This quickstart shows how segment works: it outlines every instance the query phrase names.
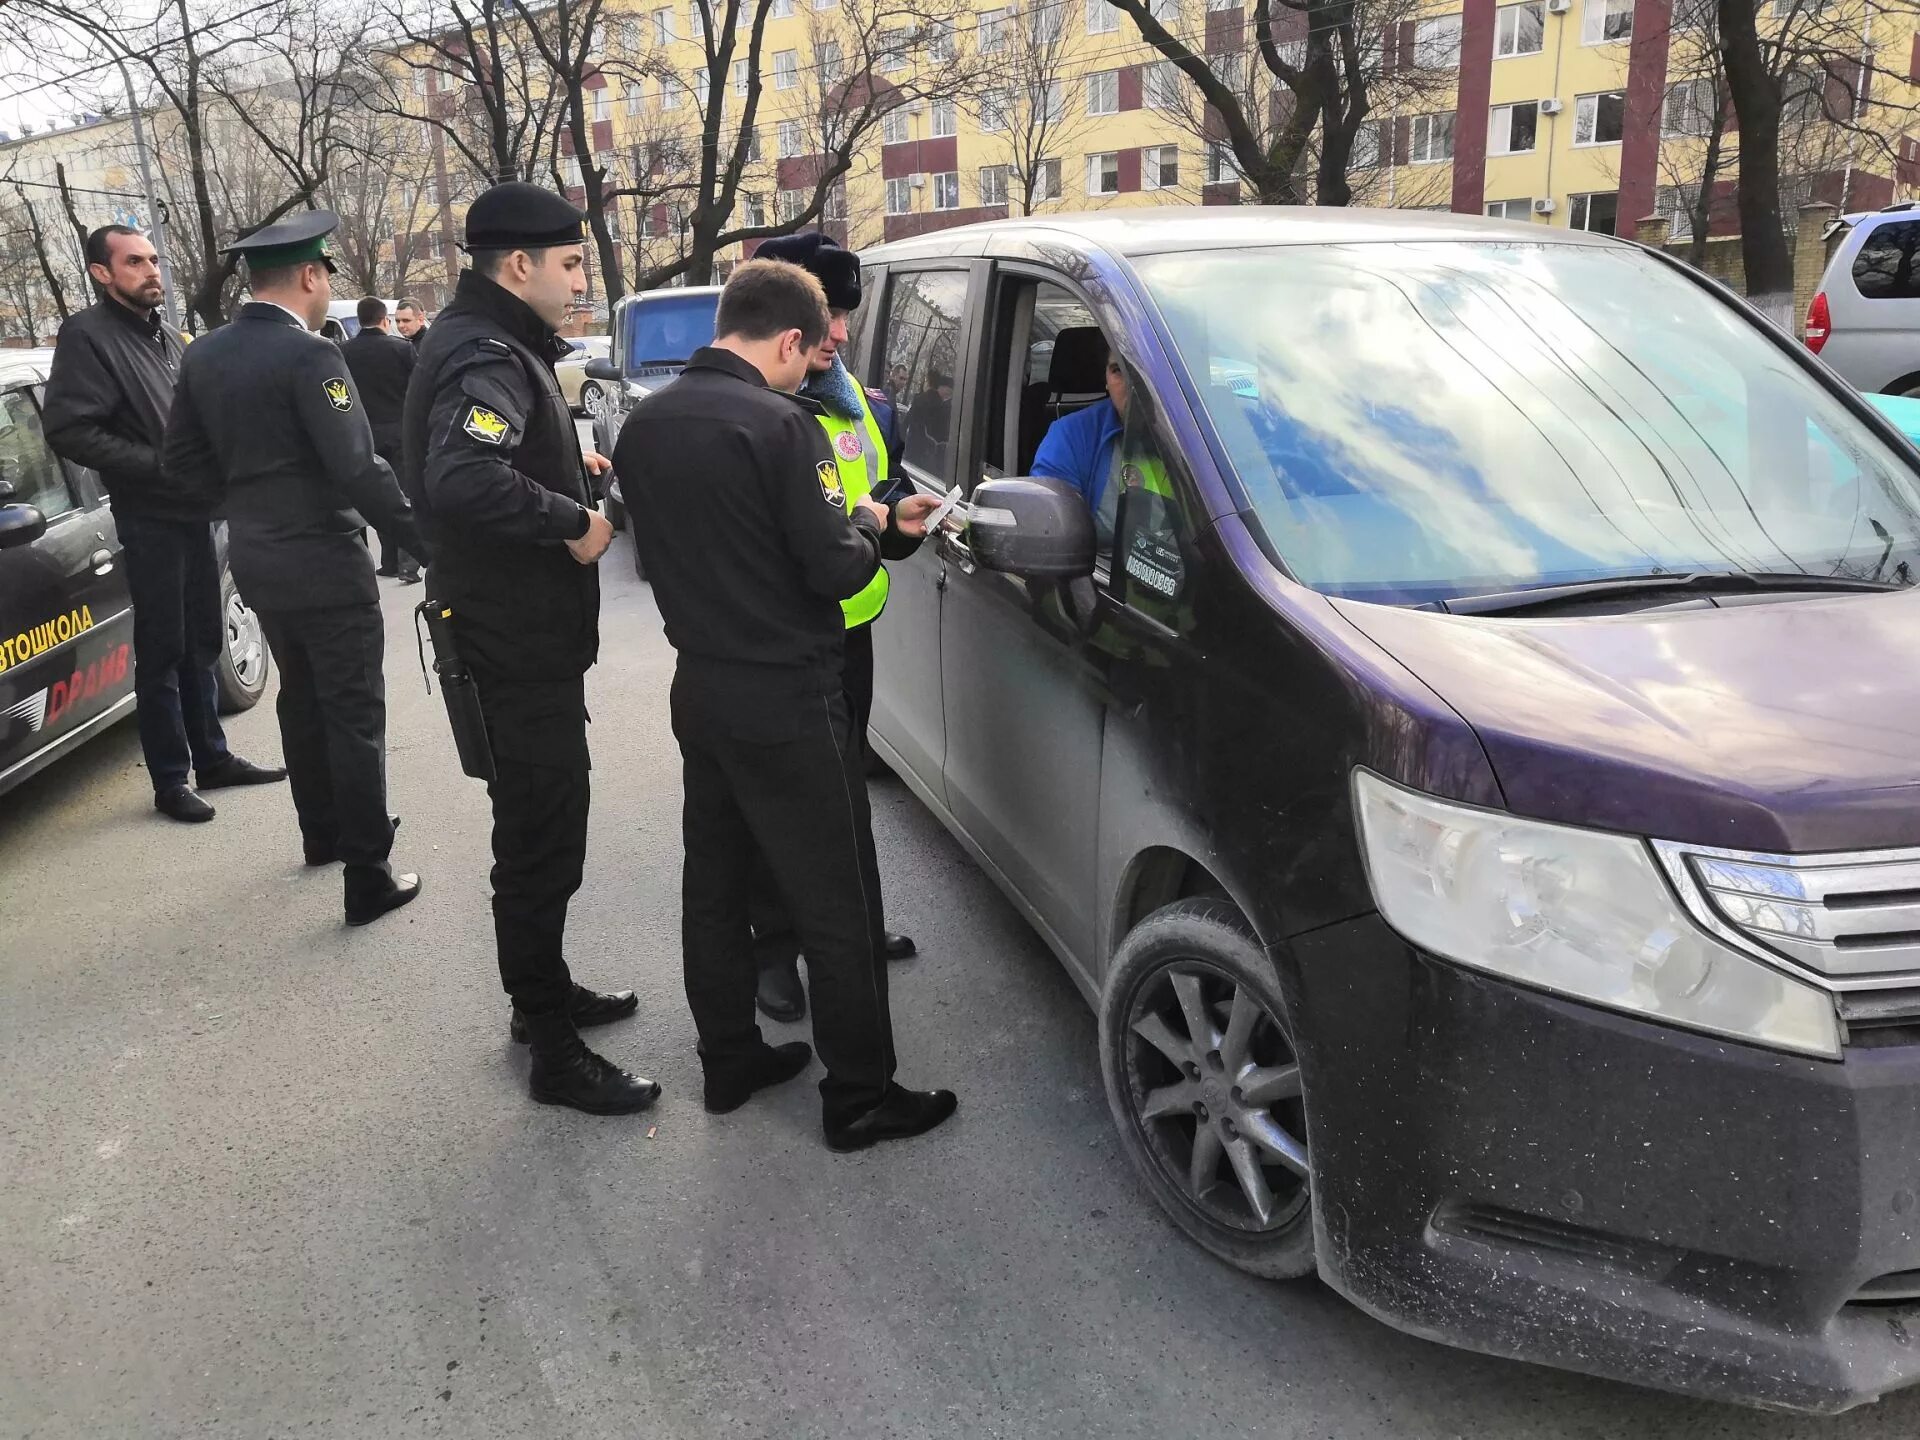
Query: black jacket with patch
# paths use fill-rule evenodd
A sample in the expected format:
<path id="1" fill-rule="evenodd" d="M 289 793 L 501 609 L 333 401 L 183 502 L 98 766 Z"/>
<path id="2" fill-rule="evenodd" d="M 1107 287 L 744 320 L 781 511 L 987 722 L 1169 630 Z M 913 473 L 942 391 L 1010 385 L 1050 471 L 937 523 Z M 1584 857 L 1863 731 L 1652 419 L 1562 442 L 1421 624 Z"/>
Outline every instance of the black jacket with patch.
<path id="1" fill-rule="evenodd" d="M 365 405 L 377 452 L 397 468 L 401 463 L 402 418 L 408 386 L 419 355 L 405 339 L 365 325 L 341 349 Z"/>
<path id="2" fill-rule="evenodd" d="M 666 632 L 682 660 L 761 678 L 770 685 L 822 694 L 839 692 L 844 665 L 845 623 L 840 604 L 870 582 L 882 560 L 883 532 L 868 510 L 848 515 L 839 475 L 814 402 L 769 388 L 756 368 L 730 352 L 709 346 L 696 352 L 681 375 L 637 404 L 622 426 L 613 462 Z"/>
<path id="3" fill-rule="evenodd" d="M 373 561 L 357 533 L 370 521 L 412 553 L 425 554 L 410 506 L 387 463 L 376 454 L 368 419 L 340 349 L 273 304 L 249 303 L 232 323 L 194 342 L 184 356 L 165 439 L 163 492 L 178 502 L 225 515 L 229 523 L 231 570 L 243 598 L 256 609 L 287 610 L 379 603 Z"/>
<path id="4" fill-rule="evenodd" d="M 572 416 L 553 373 L 553 362 L 568 349 L 523 301 L 470 269 L 460 276 L 456 297 L 427 331 L 407 397 L 403 426 L 403 482 L 417 509 L 433 556 L 427 579 L 429 594 L 451 606 L 464 658 L 477 675 L 522 680 L 572 679 L 584 673 L 597 658 L 599 599 L 597 567 L 577 563 L 563 542 L 584 535 L 593 498 Z"/>
<path id="5" fill-rule="evenodd" d="M 57 454 L 98 472 L 116 512 L 171 519 L 206 520 L 209 512 L 168 493 L 162 483 L 162 447 L 183 347 L 180 338 L 155 313 L 144 319 L 111 298 L 105 298 L 68 318 L 60 328 L 46 391 L 44 419 L 48 441 Z"/>

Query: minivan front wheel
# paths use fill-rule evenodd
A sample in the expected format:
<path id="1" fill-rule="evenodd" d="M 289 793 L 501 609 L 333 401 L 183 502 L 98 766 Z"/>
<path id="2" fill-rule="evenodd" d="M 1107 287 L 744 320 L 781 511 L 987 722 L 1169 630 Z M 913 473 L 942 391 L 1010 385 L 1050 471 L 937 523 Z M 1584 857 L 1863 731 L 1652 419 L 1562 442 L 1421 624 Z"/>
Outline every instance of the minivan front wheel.
<path id="1" fill-rule="evenodd" d="M 253 708 L 265 691 L 269 668 L 269 653 L 259 618 L 241 597 L 230 573 L 222 572 L 223 641 L 221 655 L 215 667 L 219 709 L 222 714 L 233 714 Z"/>
<path id="2" fill-rule="evenodd" d="M 1204 897 L 1169 904 L 1142 920 L 1121 944 L 1105 985 L 1099 1019 L 1102 1065 L 1109 1103 L 1125 1149 L 1148 1188 L 1177 1224 L 1206 1249 L 1246 1272 L 1274 1279 L 1302 1277 L 1315 1268 L 1303 1086 L 1284 1005 L 1270 962 L 1247 922 L 1228 901 Z"/>

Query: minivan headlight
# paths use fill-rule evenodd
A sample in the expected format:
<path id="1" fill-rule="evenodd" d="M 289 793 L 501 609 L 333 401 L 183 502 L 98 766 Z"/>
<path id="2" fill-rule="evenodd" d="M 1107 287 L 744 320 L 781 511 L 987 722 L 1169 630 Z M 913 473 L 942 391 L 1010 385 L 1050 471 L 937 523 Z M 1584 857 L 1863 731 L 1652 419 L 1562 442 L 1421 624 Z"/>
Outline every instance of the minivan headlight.
<path id="1" fill-rule="evenodd" d="M 1372 889 L 1383 919 L 1409 942 L 1446 960 L 1566 996 L 1676 1025 L 1830 1059 L 1841 1054 L 1837 1016 L 1830 996 L 1720 942 L 1688 918 L 1641 840 L 1460 806 L 1400 788 L 1365 770 L 1355 770 L 1356 808 Z"/>

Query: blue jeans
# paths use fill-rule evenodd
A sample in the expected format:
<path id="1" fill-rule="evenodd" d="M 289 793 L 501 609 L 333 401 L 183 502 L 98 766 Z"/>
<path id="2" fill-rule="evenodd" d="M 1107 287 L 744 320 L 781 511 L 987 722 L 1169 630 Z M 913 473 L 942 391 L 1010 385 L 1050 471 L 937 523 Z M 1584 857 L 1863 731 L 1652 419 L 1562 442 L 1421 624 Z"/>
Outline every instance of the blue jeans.
<path id="1" fill-rule="evenodd" d="M 133 608 L 136 714 L 144 757 L 156 792 L 187 783 L 190 769 L 203 772 L 227 760 L 230 754 L 218 716 L 218 688 L 214 668 L 220 657 L 224 634 L 220 573 L 210 524 L 115 513 Z"/>

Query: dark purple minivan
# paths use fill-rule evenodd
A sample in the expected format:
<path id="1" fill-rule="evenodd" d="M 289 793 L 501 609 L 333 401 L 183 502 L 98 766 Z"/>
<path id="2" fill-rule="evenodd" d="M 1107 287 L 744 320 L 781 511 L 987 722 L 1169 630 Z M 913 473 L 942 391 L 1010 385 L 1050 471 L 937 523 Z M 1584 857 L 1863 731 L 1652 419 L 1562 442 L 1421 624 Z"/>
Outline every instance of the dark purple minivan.
<path id="1" fill-rule="evenodd" d="M 873 744 L 1034 923 L 1095 1007 L 1114 1120 L 1149 1191 L 1200 1245 L 1259 1275 L 1322 1278 L 1387 1323 L 1446 1342 L 1702 1395 L 1805 1410 L 1838 1411 L 1920 1378 L 1920 594 L 1920 452 L 1805 351 L 1719 287 L 1665 257 L 1596 236 L 1419 213 L 1188 209 L 970 226 L 870 251 L 852 363 L 899 405 L 914 484 L 968 492 L 971 517 L 898 567 L 878 631 Z"/>

